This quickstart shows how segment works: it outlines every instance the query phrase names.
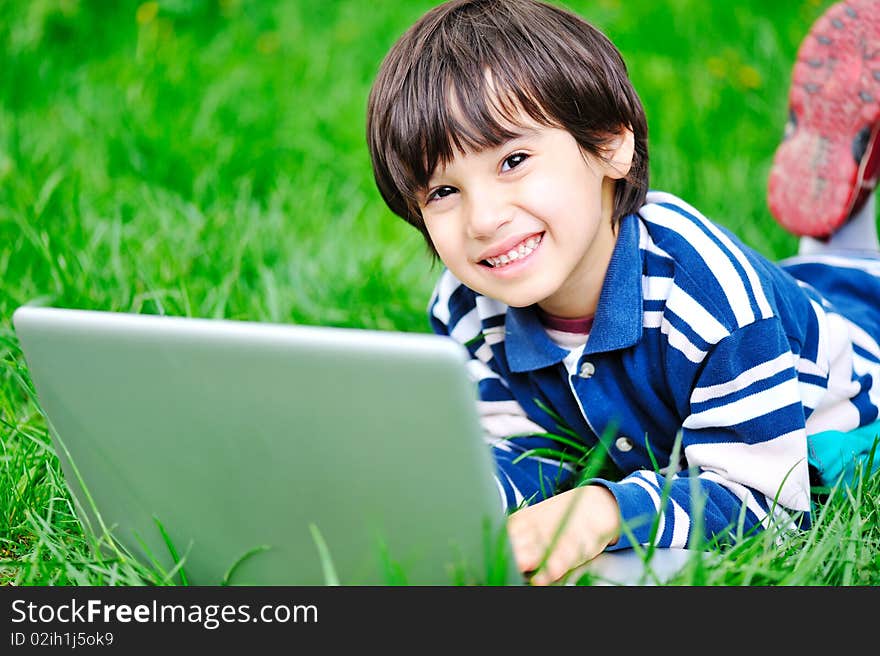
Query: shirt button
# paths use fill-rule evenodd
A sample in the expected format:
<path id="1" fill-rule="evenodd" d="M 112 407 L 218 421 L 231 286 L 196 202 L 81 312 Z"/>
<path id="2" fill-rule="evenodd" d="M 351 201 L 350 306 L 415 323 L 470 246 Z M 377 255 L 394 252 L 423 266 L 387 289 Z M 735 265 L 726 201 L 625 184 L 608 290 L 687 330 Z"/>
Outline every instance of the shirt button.
<path id="1" fill-rule="evenodd" d="M 620 437 L 615 441 L 615 446 L 619 451 L 623 452 L 627 452 L 631 451 L 634 445 L 632 440 L 627 437 Z"/>
<path id="2" fill-rule="evenodd" d="M 583 362 L 580 368 L 579 375 L 582 378 L 588 378 L 592 377 L 595 372 L 595 366 L 590 362 Z"/>

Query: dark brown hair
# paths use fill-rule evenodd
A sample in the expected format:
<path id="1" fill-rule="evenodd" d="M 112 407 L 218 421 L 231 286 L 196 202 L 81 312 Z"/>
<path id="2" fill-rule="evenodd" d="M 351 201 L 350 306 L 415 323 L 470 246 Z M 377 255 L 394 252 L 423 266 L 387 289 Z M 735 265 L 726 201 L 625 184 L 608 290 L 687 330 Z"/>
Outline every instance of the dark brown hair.
<path id="1" fill-rule="evenodd" d="M 584 151 L 601 158 L 608 143 L 627 126 L 634 134 L 634 157 L 628 176 L 616 182 L 613 224 L 643 205 L 648 184 L 647 124 L 642 104 L 628 77 L 626 66 L 617 48 L 600 31 L 570 11 L 534 0 L 451 0 L 429 11 L 403 34 L 386 55 L 370 93 L 367 114 L 367 137 L 376 184 L 390 209 L 420 230 L 433 250 L 418 204 L 418 193 L 424 190 L 436 166 L 453 160 L 455 152 L 497 146 L 514 137 L 510 127 L 520 110 L 540 124 L 567 130 Z"/>

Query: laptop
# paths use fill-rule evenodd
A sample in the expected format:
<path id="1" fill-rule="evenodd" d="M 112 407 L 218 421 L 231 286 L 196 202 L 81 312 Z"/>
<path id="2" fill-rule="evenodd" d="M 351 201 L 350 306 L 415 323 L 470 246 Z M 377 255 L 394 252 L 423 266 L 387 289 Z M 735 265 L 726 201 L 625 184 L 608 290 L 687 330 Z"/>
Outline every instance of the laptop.
<path id="1" fill-rule="evenodd" d="M 105 551 L 113 543 L 142 562 L 191 585 L 387 585 L 522 584 L 507 541 L 500 495 L 477 416 L 475 387 L 467 375 L 467 350 L 448 338 L 431 334 L 219 320 L 24 306 L 15 311 L 12 322 L 80 520 Z M 608 554 L 594 563 L 594 573 L 620 565 L 621 559 Z M 642 569 L 635 562 L 625 572 L 631 579 Z"/>

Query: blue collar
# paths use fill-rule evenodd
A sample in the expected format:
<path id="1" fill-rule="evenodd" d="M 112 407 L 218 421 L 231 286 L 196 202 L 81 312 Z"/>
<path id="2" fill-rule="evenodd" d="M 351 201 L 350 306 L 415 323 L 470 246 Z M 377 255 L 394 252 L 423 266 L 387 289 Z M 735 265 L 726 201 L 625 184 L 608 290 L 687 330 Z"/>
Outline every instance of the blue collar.
<path id="1" fill-rule="evenodd" d="M 602 288 L 585 354 L 618 350 L 632 346 L 640 340 L 642 334 L 643 316 L 642 281 L 642 259 L 639 247 L 639 220 L 637 215 L 631 214 L 621 218 L 618 235 Z M 535 305 L 523 308 L 509 308 L 506 314 L 505 350 L 511 372 L 524 372 L 554 365 L 562 361 L 568 352 L 550 339 L 541 323 Z"/>

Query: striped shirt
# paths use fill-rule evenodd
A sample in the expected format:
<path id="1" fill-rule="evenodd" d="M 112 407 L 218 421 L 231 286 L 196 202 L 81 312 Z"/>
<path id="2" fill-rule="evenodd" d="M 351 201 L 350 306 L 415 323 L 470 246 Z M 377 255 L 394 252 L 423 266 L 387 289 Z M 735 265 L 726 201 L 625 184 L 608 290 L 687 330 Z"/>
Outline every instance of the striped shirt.
<path id="1" fill-rule="evenodd" d="M 624 530 L 613 549 L 652 543 L 662 547 L 693 547 L 696 535 L 732 542 L 737 536 L 772 527 L 786 530 L 810 525 L 810 479 L 806 435 L 829 430 L 847 431 L 877 420 L 880 388 L 871 384 L 880 377 L 880 259 L 818 256 L 772 263 L 674 195 L 651 191 L 639 213 L 623 217 L 588 339 L 582 345 L 567 349 L 549 337 L 535 307 L 513 308 L 468 289 L 447 270 L 440 277 L 428 306 L 432 329 L 463 344 L 472 356 L 468 367 L 478 389 L 482 426 L 495 456 L 499 493 L 507 511 L 542 499 L 583 480 L 574 459 L 597 444 L 621 474 L 586 479 L 609 489 L 619 504 Z"/>

